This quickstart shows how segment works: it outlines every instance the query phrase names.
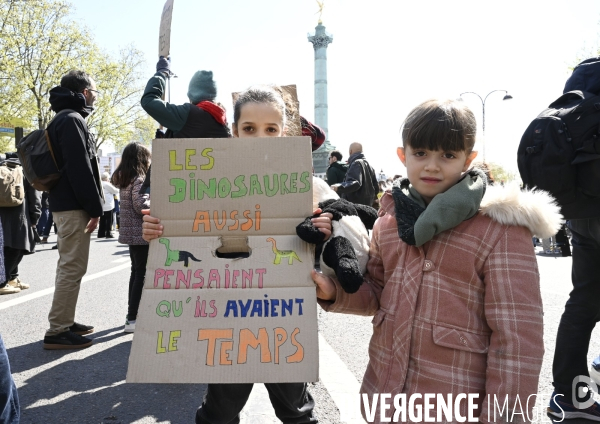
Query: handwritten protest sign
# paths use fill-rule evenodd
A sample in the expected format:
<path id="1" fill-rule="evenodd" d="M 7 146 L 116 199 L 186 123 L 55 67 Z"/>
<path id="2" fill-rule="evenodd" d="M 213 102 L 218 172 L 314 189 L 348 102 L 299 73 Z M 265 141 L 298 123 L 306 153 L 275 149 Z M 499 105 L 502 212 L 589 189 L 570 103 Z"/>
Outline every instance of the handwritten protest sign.
<path id="1" fill-rule="evenodd" d="M 314 250 L 295 235 L 295 226 L 312 213 L 312 168 L 310 141 L 305 137 L 225 139 L 169 139 L 153 141 L 152 214 L 160 218 L 164 226 L 164 236 L 151 242 L 145 282 L 127 374 L 127 382 L 202 383 L 282 382 L 316 381 L 318 377 L 318 355 L 315 288 L 310 275 L 314 260 Z"/>
<path id="2" fill-rule="evenodd" d="M 159 56 L 169 57 L 170 52 L 170 43 L 171 25 L 173 8 L 174 0 L 167 0 L 163 8 L 160 24 L 159 35 Z"/>

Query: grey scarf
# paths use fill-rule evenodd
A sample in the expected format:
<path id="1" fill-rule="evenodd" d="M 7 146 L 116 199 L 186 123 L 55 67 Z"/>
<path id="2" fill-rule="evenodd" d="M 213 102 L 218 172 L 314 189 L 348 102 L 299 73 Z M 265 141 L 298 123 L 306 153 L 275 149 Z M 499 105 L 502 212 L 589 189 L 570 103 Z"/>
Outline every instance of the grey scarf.
<path id="1" fill-rule="evenodd" d="M 478 212 L 486 187 L 486 178 L 483 172 L 476 169 L 472 169 L 464 174 L 458 182 L 446 191 L 435 196 L 427 206 L 422 197 L 412 186 L 406 178 L 395 182 L 391 192 L 395 203 L 396 219 L 400 238 L 409 245 L 421 246 L 443 231 L 453 228 L 465 220 L 472 218 Z"/>

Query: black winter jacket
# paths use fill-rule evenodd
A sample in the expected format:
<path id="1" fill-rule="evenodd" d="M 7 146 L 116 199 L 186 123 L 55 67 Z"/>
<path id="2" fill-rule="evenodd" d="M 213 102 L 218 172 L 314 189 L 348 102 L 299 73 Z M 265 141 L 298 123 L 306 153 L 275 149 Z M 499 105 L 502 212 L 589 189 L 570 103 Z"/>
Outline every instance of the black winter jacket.
<path id="1" fill-rule="evenodd" d="M 347 165 L 343 165 L 338 162 L 333 162 L 328 168 L 326 172 L 327 179 L 327 183 L 330 185 L 341 183 L 344 181 L 346 173 L 348 169 Z"/>
<path id="2" fill-rule="evenodd" d="M 378 192 L 379 188 L 375 172 L 365 159 L 363 153 L 355 153 L 348 159 L 349 168 L 347 172 L 343 183 L 336 189 L 341 198 L 345 199 L 353 203 L 372 206 Z"/>
<path id="3" fill-rule="evenodd" d="M 58 182 L 49 192 L 50 210 L 56 212 L 84 209 L 91 218 L 101 217 L 102 213 L 102 190 L 98 162 L 96 157 L 95 144 L 94 140 L 88 129 L 85 119 L 93 109 L 85 105 L 85 99 L 82 94 L 73 93 L 69 89 L 58 86 L 50 90 L 50 104 L 55 112 L 71 108 L 73 112 L 63 114 L 54 119 L 48 127 L 48 133 L 55 153 L 56 159 L 62 175 Z"/>
<path id="4" fill-rule="evenodd" d="M 572 74 L 566 82 L 563 93 L 576 90 L 586 91 L 595 95 L 600 95 L 600 60 L 597 58 L 592 58 L 584 61 L 575 67 Z M 600 217 L 600 198 L 594 197 L 590 197 L 583 201 L 578 203 L 576 209 L 572 213 L 578 219 Z M 571 214 L 563 210 L 564 217 L 569 219 Z"/>

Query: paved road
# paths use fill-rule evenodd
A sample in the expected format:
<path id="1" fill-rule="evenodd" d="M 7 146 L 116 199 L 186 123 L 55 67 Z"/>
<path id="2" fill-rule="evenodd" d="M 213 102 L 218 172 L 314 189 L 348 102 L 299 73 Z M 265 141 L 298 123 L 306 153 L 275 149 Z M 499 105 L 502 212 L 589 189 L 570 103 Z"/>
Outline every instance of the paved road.
<path id="1" fill-rule="evenodd" d="M 20 268 L 21 280 L 31 284 L 31 288 L 18 294 L 0 297 L 2 320 L 0 331 L 6 343 L 22 406 L 22 423 L 191 423 L 205 388 L 203 384 L 171 385 L 145 384 L 125 384 L 125 378 L 132 336 L 122 333 L 126 310 L 129 259 L 127 247 L 114 240 L 97 239 L 93 236 L 89 269 L 80 296 L 77 315 L 78 322 L 96 325 L 93 347 L 79 351 L 46 351 L 42 349 L 42 340 L 47 324 L 47 316 L 52 296 L 57 251 L 49 249 L 53 243 L 40 246 L 36 254 L 25 257 Z M 367 363 L 367 348 L 371 331 L 370 318 L 332 314 L 319 310 L 321 381 L 310 385 L 310 390 L 317 402 L 316 413 L 321 423 L 341 423 L 340 412 L 347 417 L 347 401 L 351 393 L 356 393 Z M 551 392 L 551 367 L 556 329 L 570 286 L 571 258 L 557 258 L 538 255 L 545 312 L 545 355 L 538 393 L 547 397 Z M 244 412 L 243 422 L 266 424 L 276 422 L 264 387 L 257 385 Z M 590 361 L 600 350 L 600 337 L 596 330 L 589 356 Z M 544 422 L 550 422 L 543 414 L 546 400 L 539 413 Z"/>

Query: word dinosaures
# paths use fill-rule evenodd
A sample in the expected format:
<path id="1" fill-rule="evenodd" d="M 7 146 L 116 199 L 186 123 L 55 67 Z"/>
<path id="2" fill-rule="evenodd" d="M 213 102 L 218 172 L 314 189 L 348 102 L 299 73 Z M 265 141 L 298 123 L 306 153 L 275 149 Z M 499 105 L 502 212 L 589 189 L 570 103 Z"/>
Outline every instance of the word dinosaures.
<path id="1" fill-rule="evenodd" d="M 201 262 L 201 260 L 194 257 L 190 252 L 179 250 L 170 250 L 170 240 L 164 237 L 159 239 L 159 243 L 165 245 L 167 252 L 165 266 L 170 266 L 174 262 L 184 262 L 184 267 L 188 267 L 190 259 L 197 262 Z"/>
<path id="2" fill-rule="evenodd" d="M 181 178 L 170 178 L 169 183 L 174 189 L 174 193 L 169 196 L 169 203 L 179 203 L 185 200 L 203 200 L 205 196 L 211 199 L 230 197 L 234 199 L 240 197 L 261 195 L 272 197 L 278 194 L 282 195 L 308 192 L 311 187 L 311 174 L 306 171 L 301 173 L 293 172 L 289 174 L 282 173 L 262 176 L 262 178 L 255 174 L 249 176 L 239 175 L 231 181 L 228 177 L 219 178 L 210 178 L 207 183 L 204 179 L 196 179 L 193 172 L 189 174 L 189 180 Z"/>

